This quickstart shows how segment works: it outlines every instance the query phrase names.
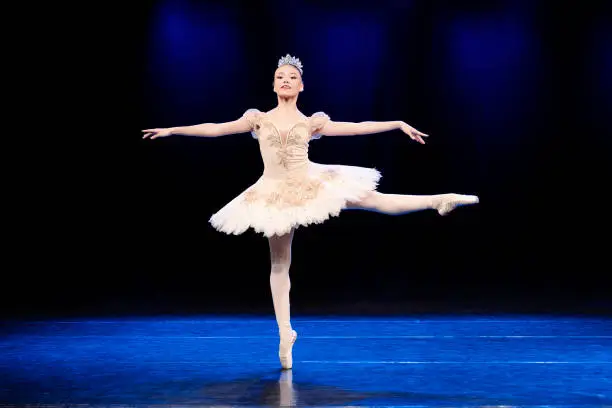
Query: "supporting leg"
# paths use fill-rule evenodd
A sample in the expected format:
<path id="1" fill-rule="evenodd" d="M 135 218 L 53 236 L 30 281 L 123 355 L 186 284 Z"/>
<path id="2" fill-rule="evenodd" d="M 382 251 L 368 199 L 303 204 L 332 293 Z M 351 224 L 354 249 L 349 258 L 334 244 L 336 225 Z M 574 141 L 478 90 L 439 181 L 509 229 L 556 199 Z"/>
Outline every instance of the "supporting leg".
<path id="1" fill-rule="evenodd" d="M 280 335 L 279 356 L 283 369 L 288 369 L 292 368 L 292 347 L 298 334 L 292 328 L 290 320 L 290 292 L 291 284 L 289 276 L 289 271 L 291 260 L 291 247 L 294 231 L 289 232 L 291 233 L 281 236 L 274 236 L 269 238 L 271 264 L 270 283 L 275 314 Z"/>

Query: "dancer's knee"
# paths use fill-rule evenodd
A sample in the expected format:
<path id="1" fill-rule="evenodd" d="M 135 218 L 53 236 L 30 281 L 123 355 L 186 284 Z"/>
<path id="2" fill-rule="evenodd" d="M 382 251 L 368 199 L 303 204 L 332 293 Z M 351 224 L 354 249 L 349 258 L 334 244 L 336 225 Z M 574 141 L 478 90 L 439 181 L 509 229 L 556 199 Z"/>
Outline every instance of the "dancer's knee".
<path id="1" fill-rule="evenodd" d="M 273 289 L 276 288 L 284 288 L 289 291 L 291 287 L 291 283 L 289 275 L 290 261 L 288 260 L 280 260 L 272 262 L 270 276 L 270 283 Z"/>
<path id="2" fill-rule="evenodd" d="M 290 259 L 286 259 L 280 258 L 282 259 L 277 259 L 272 261 L 271 266 L 271 274 L 287 274 L 289 273 L 290 265 Z"/>
<path id="3" fill-rule="evenodd" d="M 366 195 L 357 201 L 352 201 L 346 204 L 349 209 L 354 209 L 375 210 L 380 202 L 381 193 L 374 191 L 366 193 Z"/>
<path id="4" fill-rule="evenodd" d="M 351 209 L 359 209 L 373 211 L 382 213 L 391 214 L 395 213 L 395 207 L 392 201 L 391 197 L 383 193 L 376 191 L 371 191 L 366 194 L 363 198 L 358 201 L 349 203 L 348 208 Z"/>

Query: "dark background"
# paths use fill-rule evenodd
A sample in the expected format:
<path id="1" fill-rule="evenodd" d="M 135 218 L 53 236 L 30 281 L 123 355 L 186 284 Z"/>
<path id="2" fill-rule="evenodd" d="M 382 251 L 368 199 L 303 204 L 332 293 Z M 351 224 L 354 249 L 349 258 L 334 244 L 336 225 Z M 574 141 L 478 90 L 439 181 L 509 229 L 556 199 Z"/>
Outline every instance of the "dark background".
<path id="1" fill-rule="evenodd" d="M 455 192 L 480 195 L 481 203 L 443 218 L 430 211 L 396 217 L 364 212 L 346 212 L 324 224 L 297 230 L 291 268 L 293 313 L 334 313 L 507 312 L 609 312 L 612 301 L 609 258 L 610 180 L 608 175 L 612 141 L 612 24 L 608 2 L 483 1 L 385 1 L 371 2 L 267 2 L 263 3 L 174 1 L 144 2 L 133 9 L 109 6 L 79 11 L 80 19 L 63 16 L 79 27 L 61 31 L 69 40 L 59 49 L 47 49 L 43 60 L 55 63 L 37 83 L 51 91 L 29 111 L 30 118 L 54 120 L 54 137 L 27 151 L 26 181 L 17 184 L 16 212 L 6 213 L 8 229 L 3 308 L 5 316 L 107 314 L 270 313 L 268 241 L 251 231 L 236 237 L 217 232 L 207 223 L 210 216 L 256 180 L 263 170 L 256 141 L 246 134 L 210 139 L 179 137 L 143 142 L 140 129 L 235 120 L 248 108 L 271 109 L 276 102 L 271 83 L 277 59 L 289 52 L 303 61 L 305 89 L 297 104 L 306 115 L 322 110 L 338 121 L 402 120 L 431 135 L 424 147 L 398 132 L 343 138 L 325 138 L 310 143 L 312 161 L 375 167 L 383 172 L 380 192 L 412 194 Z"/>

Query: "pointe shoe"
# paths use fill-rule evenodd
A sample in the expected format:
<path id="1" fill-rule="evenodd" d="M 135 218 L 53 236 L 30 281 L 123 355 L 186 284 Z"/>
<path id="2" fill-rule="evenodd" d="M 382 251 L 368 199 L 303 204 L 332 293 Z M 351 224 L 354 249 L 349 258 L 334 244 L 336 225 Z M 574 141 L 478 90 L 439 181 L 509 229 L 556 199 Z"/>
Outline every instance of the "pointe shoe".
<path id="1" fill-rule="evenodd" d="M 475 204 L 479 202 L 479 197 L 474 195 L 466 195 L 456 194 L 445 194 L 441 195 L 434 199 L 434 203 L 433 207 L 437 210 L 440 215 L 444 216 L 448 214 L 456 208 L 460 206 Z"/>
<path id="2" fill-rule="evenodd" d="M 293 364 L 292 355 L 292 349 L 295 342 L 297 338 L 297 333 L 295 330 L 291 330 L 290 337 L 281 337 L 279 348 L 279 357 L 282 368 L 286 370 L 291 369 Z"/>

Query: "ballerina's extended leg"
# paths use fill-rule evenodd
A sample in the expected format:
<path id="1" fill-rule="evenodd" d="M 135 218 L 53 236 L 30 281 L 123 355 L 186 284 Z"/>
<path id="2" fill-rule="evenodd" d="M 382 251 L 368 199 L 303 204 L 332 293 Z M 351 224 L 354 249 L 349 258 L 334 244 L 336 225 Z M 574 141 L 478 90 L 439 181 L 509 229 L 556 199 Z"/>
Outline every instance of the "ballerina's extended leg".
<path id="1" fill-rule="evenodd" d="M 282 236 L 274 236 L 269 238 L 271 263 L 270 284 L 272 295 L 274 308 L 280 336 L 279 351 L 279 358 L 283 369 L 292 369 L 292 351 L 293 345 L 297 337 L 297 333 L 293 330 L 290 321 L 290 303 L 289 294 L 291 286 L 289 275 L 289 271 L 291 260 L 291 246 L 294 230 L 289 233 Z"/>
<path id="2" fill-rule="evenodd" d="M 446 215 L 456 208 L 460 206 L 475 204 L 479 202 L 479 197 L 472 195 L 450 194 L 424 195 L 411 195 L 385 194 L 378 192 L 372 192 L 359 201 L 348 203 L 348 208 L 369 210 L 387 214 L 396 215 L 431 209 L 435 210 L 441 215 Z"/>

